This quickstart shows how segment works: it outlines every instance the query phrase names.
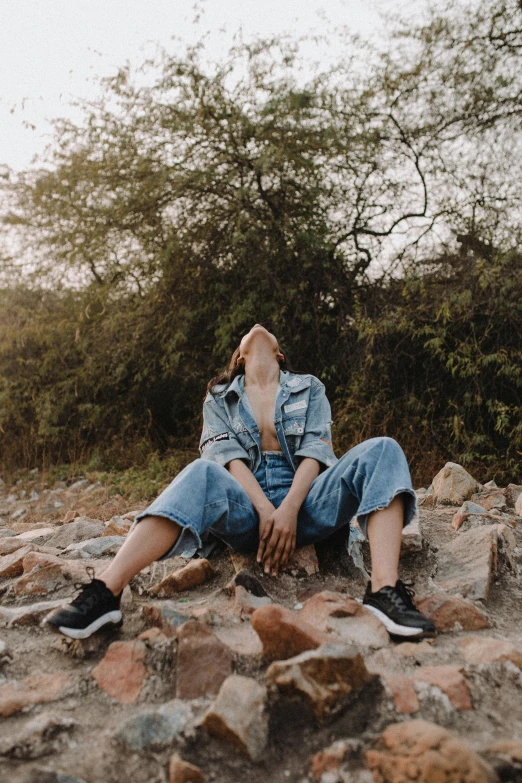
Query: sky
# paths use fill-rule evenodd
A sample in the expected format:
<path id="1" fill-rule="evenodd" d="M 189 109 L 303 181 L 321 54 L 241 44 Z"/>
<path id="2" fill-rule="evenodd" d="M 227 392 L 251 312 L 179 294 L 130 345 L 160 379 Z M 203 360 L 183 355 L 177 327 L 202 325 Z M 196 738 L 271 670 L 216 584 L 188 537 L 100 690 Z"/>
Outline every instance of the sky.
<path id="1" fill-rule="evenodd" d="M 244 40 L 286 32 L 296 35 L 326 33 L 335 26 L 345 26 L 349 31 L 373 40 L 377 44 L 385 39 L 386 23 L 383 14 L 406 10 L 412 4 L 407 0 L 308 0 L 298 3 L 294 0 L 19 0 L 14 2 L 3 0 L 0 4 L 0 163 L 18 171 L 39 165 L 35 159 L 52 140 L 51 118 L 66 117 L 79 122 L 80 110 L 69 105 L 76 97 L 92 101 L 101 94 L 98 78 L 113 75 L 128 61 L 136 67 L 156 53 L 159 45 L 172 54 L 182 53 L 184 44 L 195 43 L 204 36 L 209 57 L 222 60 L 240 27 Z M 319 44 L 310 50 L 310 57 L 335 60 L 342 52 Z"/>

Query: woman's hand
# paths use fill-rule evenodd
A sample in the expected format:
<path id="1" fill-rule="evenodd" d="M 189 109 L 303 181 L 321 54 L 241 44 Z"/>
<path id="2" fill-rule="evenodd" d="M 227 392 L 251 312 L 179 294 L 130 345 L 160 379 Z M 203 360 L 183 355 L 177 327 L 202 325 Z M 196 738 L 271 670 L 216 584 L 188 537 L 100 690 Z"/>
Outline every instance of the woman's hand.
<path id="1" fill-rule="evenodd" d="M 264 570 L 266 574 L 277 575 L 279 569 L 284 568 L 295 551 L 296 545 L 297 511 L 289 506 L 285 507 L 283 503 L 278 509 L 274 509 L 270 515 L 260 516 L 259 532 L 260 542 L 257 555 L 257 562 L 264 561 Z"/>

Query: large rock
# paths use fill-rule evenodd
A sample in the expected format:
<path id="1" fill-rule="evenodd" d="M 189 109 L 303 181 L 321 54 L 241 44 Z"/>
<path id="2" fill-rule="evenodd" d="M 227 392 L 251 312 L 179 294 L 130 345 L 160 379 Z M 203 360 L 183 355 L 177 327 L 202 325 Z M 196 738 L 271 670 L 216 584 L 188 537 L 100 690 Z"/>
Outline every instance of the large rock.
<path id="1" fill-rule="evenodd" d="M 161 582 L 151 588 L 150 592 L 160 598 L 167 598 L 175 594 L 199 585 L 207 581 L 216 575 L 216 571 L 208 560 L 204 558 L 189 561 L 187 565 L 166 576 Z"/>
<path id="2" fill-rule="evenodd" d="M 507 641 L 483 636 L 471 636 L 460 640 L 463 655 L 466 661 L 471 664 L 480 664 L 499 661 L 509 661 L 522 670 L 522 650 L 518 649 L 511 643 Z"/>
<path id="3" fill-rule="evenodd" d="M 492 577 L 496 570 L 498 545 L 498 531 L 496 525 L 489 525 L 467 531 L 441 547 L 438 553 L 437 573 L 434 580 L 445 592 L 458 593 L 463 597 L 482 600 L 486 600 L 488 596 Z"/>
<path id="4" fill-rule="evenodd" d="M 52 537 L 47 540 L 46 544 L 62 549 L 64 549 L 71 544 L 92 538 L 102 535 L 104 528 L 104 523 L 99 520 L 95 520 L 88 517 L 82 516 L 70 523 L 61 527 Z"/>
<path id="5" fill-rule="evenodd" d="M 310 704 L 318 721 L 326 719 L 349 694 L 362 688 L 376 677 L 366 669 L 363 657 L 354 646 L 339 644 L 326 644 L 317 649 L 305 652 L 291 659 L 272 663 L 266 673 L 267 685 L 288 696 L 301 696 Z"/>
<path id="6" fill-rule="evenodd" d="M 194 713 L 192 707 L 189 703 L 175 699 L 165 703 L 158 708 L 149 710 L 138 715 L 129 718 L 119 727 L 114 736 L 117 742 L 126 748 L 134 752 L 140 752 L 144 750 L 158 751 L 171 746 L 175 742 L 192 733 L 194 722 Z"/>
<path id="7" fill-rule="evenodd" d="M 178 698 L 193 699 L 201 696 L 217 694 L 224 680 L 232 673 L 233 654 L 210 630 L 207 626 L 196 621 L 189 621 L 180 627 L 177 634 L 178 638 L 178 643 L 176 677 L 176 694 Z"/>
<path id="8" fill-rule="evenodd" d="M 522 485 L 518 485 L 510 483 L 505 489 L 504 493 L 506 500 L 507 507 L 514 510 L 518 497 L 522 495 Z"/>
<path id="9" fill-rule="evenodd" d="M 481 611 L 470 601 L 446 594 L 436 594 L 428 597 L 416 599 L 415 603 L 420 612 L 434 623 L 438 631 L 445 632 L 456 630 L 472 631 L 484 629 L 489 627 L 489 622 Z"/>
<path id="10" fill-rule="evenodd" d="M 423 541 L 420 524 L 420 520 L 416 516 L 408 525 L 403 528 L 402 532 L 401 555 L 413 554 L 422 551 L 423 545 Z"/>
<path id="11" fill-rule="evenodd" d="M 472 709 L 471 697 L 468 685 L 461 668 L 456 666 L 446 665 L 439 666 L 423 666 L 418 668 L 414 674 L 414 679 L 437 687 L 447 695 L 454 708 L 460 711 Z"/>
<path id="12" fill-rule="evenodd" d="M 8 717 L 28 707 L 57 700 L 68 694 L 76 683 L 68 672 L 57 672 L 52 674 L 40 675 L 32 675 L 20 681 L 0 684 L 0 716 Z"/>
<path id="13" fill-rule="evenodd" d="M 252 626 L 259 636 L 263 645 L 263 654 L 266 660 L 271 661 L 290 658 L 302 652 L 315 649 L 322 644 L 332 641 L 332 638 L 307 623 L 288 609 L 279 605 L 259 607 L 251 616 Z"/>
<path id="14" fill-rule="evenodd" d="M 446 783 L 497 783 L 496 774 L 466 744 L 445 729 L 431 722 L 420 720 L 414 720 L 404 723 L 391 724 L 382 734 L 375 749 L 367 750 L 366 761 L 373 775 L 375 783 L 435 783 L 439 781 Z"/>
<path id="15" fill-rule="evenodd" d="M 104 657 L 91 673 L 100 688 L 122 703 L 129 704 L 136 701 L 142 690 L 147 671 L 145 666 L 146 646 L 142 641 L 120 641 L 111 643 Z"/>
<path id="16" fill-rule="evenodd" d="M 19 577 L 14 586 L 14 593 L 19 596 L 32 595 L 46 595 L 50 592 L 66 586 L 70 586 L 76 581 L 85 581 L 86 573 L 86 565 L 94 565 L 91 560 L 87 563 L 75 561 L 68 561 L 55 556 L 39 552 L 29 552 L 23 561 L 23 575 Z"/>
<path id="17" fill-rule="evenodd" d="M 473 493 L 477 491 L 478 487 L 478 483 L 462 466 L 449 461 L 433 479 L 433 492 L 436 502 L 444 504 L 455 505 L 459 505 L 471 497 Z"/>
<path id="18" fill-rule="evenodd" d="M 268 717 L 265 711 L 266 688 L 257 683 L 254 679 L 238 675 L 231 675 L 223 683 L 216 699 L 204 716 L 202 723 L 209 733 L 214 736 L 234 744 L 242 750 L 254 761 L 258 760 L 262 755 L 266 746 L 268 735 Z"/>
<path id="19" fill-rule="evenodd" d="M 324 633 L 332 633 L 344 642 L 375 648 L 385 647 L 390 644 L 389 636 L 383 624 L 373 616 L 371 612 L 351 597 L 330 591 L 323 591 L 306 600 L 299 614 L 299 618 Z"/>

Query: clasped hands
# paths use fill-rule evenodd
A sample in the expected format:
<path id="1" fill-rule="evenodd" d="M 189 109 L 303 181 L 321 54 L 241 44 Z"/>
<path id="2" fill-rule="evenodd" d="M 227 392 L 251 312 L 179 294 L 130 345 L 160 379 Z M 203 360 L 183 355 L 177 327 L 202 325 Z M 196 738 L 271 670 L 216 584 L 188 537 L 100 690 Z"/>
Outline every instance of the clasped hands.
<path id="1" fill-rule="evenodd" d="M 264 562 L 264 572 L 273 576 L 277 575 L 278 571 L 286 566 L 295 551 L 296 545 L 297 517 L 299 511 L 284 502 L 277 510 L 272 504 L 266 506 L 259 514 L 259 546 L 257 554 L 257 563 Z"/>

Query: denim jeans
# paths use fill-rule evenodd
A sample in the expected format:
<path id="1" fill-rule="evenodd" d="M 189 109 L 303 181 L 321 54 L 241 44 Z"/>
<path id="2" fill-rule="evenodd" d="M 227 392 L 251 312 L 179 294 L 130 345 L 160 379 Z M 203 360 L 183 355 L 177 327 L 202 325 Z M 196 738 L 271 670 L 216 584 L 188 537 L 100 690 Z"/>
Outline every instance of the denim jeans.
<path id="1" fill-rule="evenodd" d="M 341 457 L 336 464 L 325 469 L 313 482 L 298 515 L 296 547 L 324 540 L 339 528 L 349 526 L 354 515 L 364 536 L 370 512 L 387 507 L 398 493 L 403 493 L 405 503 L 404 526 L 412 521 L 417 512 L 417 498 L 412 486 L 407 461 L 401 446 L 389 437 L 375 437 L 358 444 Z M 143 511 L 136 516 L 134 525 L 148 515 L 165 517 L 176 522 L 183 528 L 175 544 L 160 560 L 177 555 L 200 546 L 210 532 L 234 550 L 242 552 L 256 551 L 259 543 L 258 527 L 259 518 L 245 490 L 226 468 L 209 460 L 196 459 L 179 473 L 167 488 Z M 261 463 L 254 474 L 265 494 L 277 509 L 290 489 L 295 473 L 283 454 L 278 452 L 263 452 Z"/>

